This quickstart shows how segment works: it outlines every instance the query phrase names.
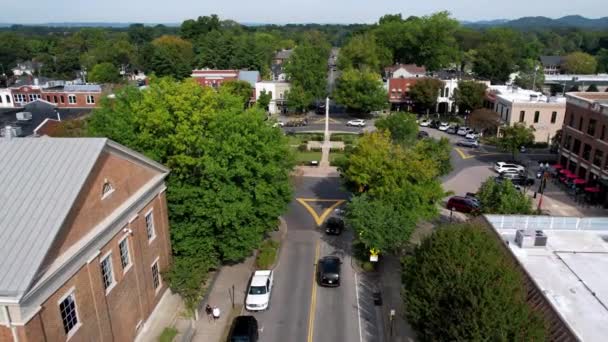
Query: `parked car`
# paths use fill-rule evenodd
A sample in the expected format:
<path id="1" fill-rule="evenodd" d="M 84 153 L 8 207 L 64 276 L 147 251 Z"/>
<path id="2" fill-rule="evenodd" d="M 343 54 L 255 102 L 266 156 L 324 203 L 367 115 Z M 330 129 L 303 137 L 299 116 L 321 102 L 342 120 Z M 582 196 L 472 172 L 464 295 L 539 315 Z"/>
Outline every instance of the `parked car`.
<path id="1" fill-rule="evenodd" d="M 259 311 L 266 310 L 268 307 L 270 302 L 270 298 L 273 286 L 273 270 L 259 270 L 254 272 L 247 293 L 245 304 L 246 309 L 249 311 Z"/>
<path id="2" fill-rule="evenodd" d="M 366 123 L 364 120 L 360 119 L 355 119 L 357 120 L 351 120 L 347 122 L 347 126 L 362 127 L 363 127 L 367 124 Z"/>
<path id="3" fill-rule="evenodd" d="M 520 153 L 526 153 L 527 151 L 526 147 L 524 146 L 520 146 Z"/>
<path id="4" fill-rule="evenodd" d="M 340 235 L 341 233 L 344 229 L 344 222 L 341 218 L 335 217 L 329 217 L 325 225 L 325 232 L 329 235 Z"/>
<path id="5" fill-rule="evenodd" d="M 450 126 L 446 129 L 446 133 L 451 134 L 455 134 L 457 133 L 457 129 L 456 126 Z"/>
<path id="6" fill-rule="evenodd" d="M 468 133 L 465 136 L 465 138 L 470 139 L 476 140 L 479 139 L 479 134 L 472 131 Z"/>
<path id="7" fill-rule="evenodd" d="M 429 125 L 430 128 L 438 129 L 440 127 L 441 123 L 440 121 L 436 120 L 432 120 Z"/>
<path id="8" fill-rule="evenodd" d="M 418 139 L 428 138 L 430 137 L 428 132 L 424 131 L 419 131 L 417 135 Z"/>
<path id="9" fill-rule="evenodd" d="M 476 212 L 480 210 L 480 205 L 478 201 L 472 199 L 467 197 L 458 196 L 454 196 L 449 199 L 447 203 L 446 208 L 451 210 L 466 213 L 471 213 Z"/>
<path id="10" fill-rule="evenodd" d="M 280 121 L 279 121 L 275 123 L 271 126 L 276 127 L 283 127 L 285 126 L 284 122 Z"/>
<path id="11" fill-rule="evenodd" d="M 426 119 L 419 121 L 419 125 L 423 127 L 428 127 L 431 123 L 431 121 L 427 119 Z"/>
<path id="12" fill-rule="evenodd" d="M 518 185 L 527 187 L 532 185 L 536 182 L 535 181 L 534 179 L 526 176 L 523 176 L 517 173 L 504 173 L 497 177 L 498 178 L 503 180 L 505 179 L 509 179 L 514 185 Z"/>
<path id="13" fill-rule="evenodd" d="M 446 131 L 450 128 L 449 124 L 445 123 L 441 123 L 441 124 L 438 129 L 441 131 Z"/>
<path id="14" fill-rule="evenodd" d="M 257 342 L 259 338 L 258 327 L 258 323 L 256 318 L 252 316 L 237 316 L 233 321 L 228 337 L 228 342 Z"/>
<path id="15" fill-rule="evenodd" d="M 477 140 L 469 139 L 464 139 L 457 142 L 457 145 L 460 146 L 472 148 L 478 148 L 479 146 L 479 144 Z"/>
<path id="16" fill-rule="evenodd" d="M 497 173 L 501 173 L 507 170 L 515 170 L 518 172 L 523 172 L 525 171 L 525 167 L 521 165 L 510 163 L 502 162 L 498 162 L 494 165 L 494 169 Z"/>
<path id="17" fill-rule="evenodd" d="M 471 129 L 467 127 L 463 126 L 458 129 L 457 134 L 461 136 L 466 136 L 469 132 L 470 134 Z"/>
<path id="18" fill-rule="evenodd" d="M 285 123 L 284 122 L 284 126 L 289 127 L 295 127 L 306 126 L 308 125 L 308 121 L 305 117 L 304 119 L 294 119 L 290 120 Z"/>
<path id="19" fill-rule="evenodd" d="M 340 286 L 340 281 L 341 261 L 338 257 L 334 256 L 327 256 L 322 258 L 318 261 L 317 268 L 317 279 L 320 285 L 324 286 L 335 287 Z"/>

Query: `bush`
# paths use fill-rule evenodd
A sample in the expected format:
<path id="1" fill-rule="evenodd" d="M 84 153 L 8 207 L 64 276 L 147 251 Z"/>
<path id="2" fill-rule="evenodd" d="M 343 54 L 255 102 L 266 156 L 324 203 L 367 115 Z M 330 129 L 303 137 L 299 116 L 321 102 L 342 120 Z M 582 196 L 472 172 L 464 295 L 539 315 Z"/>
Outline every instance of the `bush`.
<path id="1" fill-rule="evenodd" d="M 490 234 L 485 228 L 468 224 L 446 226 L 437 230 L 422 242 L 413 255 L 404 259 L 403 281 L 404 285 L 403 298 L 405 303 L 407 319 L 417 333 L 419 340 L 429 341 L 545 341 L 545 327 L 541 316 L 526 304 L 526 290 L 521 272 L 517 270 L 511 259 L 507 257 L 498 239 Z"/>
<path id="2" fill-rule="evenodd" d="M 311 148 L 310 151 L 315 152 L 321 152 L 322 150 L 322 148 L 314 147 L 316 148 Z"/>
<path id="3" fill-rule="evenodd" d="M 264 241 L 260 247 L 256 260 L 256 265 L 258 269 L 267 269 L 273 266 L 275 262 L 277 254 L 277 251 L 279 247 L 279 242 L 269 239 Z"/>
<path id="4" fill-rule="evenodd" d="M 362 269 L 366 272 L 370 272 L 374 270 L 374 265 L 373 263 L 369 261 L 364 261 L 366 262 L 362 262 L 361 265 Z"/>
<path id="5" fill-rule="evenodd" d="M 178 332 L 175 328 L 171 327 L 166 327 L 162 332 L 159 338 L 159 342 L 172 342 L 177 334 L 178 334 Z"/>
<path id="6" fill-rule="evenodd" d="M 298 146 L 298 150 L 301 152 L 304 152 L 308 150 L 308 147 L 306 143 L 303 143 Z"/>
<path id="7" fill-rule="evenodd" d="M 331 136 L 330 140 L 333 141 L 338 141 L 336 142 L 342 141 L 345 139 L 341 136 Z"/>

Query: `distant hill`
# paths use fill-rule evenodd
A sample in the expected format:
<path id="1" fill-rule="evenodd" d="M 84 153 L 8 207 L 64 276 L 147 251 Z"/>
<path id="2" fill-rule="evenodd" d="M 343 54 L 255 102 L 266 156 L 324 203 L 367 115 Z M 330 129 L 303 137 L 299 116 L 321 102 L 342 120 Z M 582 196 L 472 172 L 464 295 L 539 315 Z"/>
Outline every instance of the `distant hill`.
<path id="1" fill-rule="evenodd" d="M 126 28 L 133 23 L 107 22 L 53 22 L 51 23 L 30 24 L 10 23 L 0 23 L 0 27 L 10 27 L 14 25 L 32 27 L 60 27 L 69 28 L 92 27 L 122 28 Z M 181 23 L 145 23 L 144 26 L 150 26 L 163 25 L 169 27 L 177 27 L 181 25 Z"/>
<path id="2" fill-rule="evenodd" d="M 600 30 L 608 29 L 608 17 L 604 17 L 595 19 L 586 18 L 579 15 L 570 15 L 556 19 L 540 16 L 532 17 L 524 17 L 512 20 L 507 20 L 503 19 L 487 21 L 467 22 L 463 22 L 463 25 L 471 27 L 492 27 L 497 26 L 504 27 L 508 27 L 520 29 L 543 28 L 576 28 Z"/>

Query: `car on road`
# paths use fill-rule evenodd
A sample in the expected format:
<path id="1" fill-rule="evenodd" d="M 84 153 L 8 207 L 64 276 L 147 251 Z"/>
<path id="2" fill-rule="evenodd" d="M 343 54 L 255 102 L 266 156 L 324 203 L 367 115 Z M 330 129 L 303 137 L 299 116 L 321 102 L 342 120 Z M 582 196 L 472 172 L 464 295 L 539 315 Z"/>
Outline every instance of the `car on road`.
<path id="1" fill-rule="evenodd" d="M 419 131 L 417 135 L 417 138 L 420 139 L 429 138 L 430 136 L 428 132 L 424 131 Z"/>
<path id="2" fill-rule="evenodd" d="M 258 270 L 253 273 L 250 283 L 245 302 L 245 306 L 248 311 L 260 311 L 265 310 L 268 308 L 270 301 L 270 297 L 273 286 L 273 270 Z"/>
<path id="3" fill-rule="evenodd" d="M 273 127 L 284 127 L 285 124 L 283 123 L 285 122 L 279 121 L 275 123 L 274 122 Z"/>
<path id="4" fill-rule="evenodd" d="M 285 123 L 284 122 L 284 126 L 289 127 L 295 127 L 306 126 L 308 125 L 308 121 L 305 117 L 304 119 L 294 119 L 290 120 Z"/>
<path id="5" fill-rule="evenodd" d="M 338 257 L 334 256 L 325 256 L 318 261 L 317 268 L 317 280 L 321 286 L 336 287 L 340 285 L 340 281 L 341 265 L 342 261 Z"/>
<path id="6" fill-rule="evenodd" d="M 504 172 L 508 170 L 515 170 L 515 172 L 525 172 L 525 167 L 521 165 L 503 162 L 497 162 L 494 166 L 494 170 L 499 174 Z"/>
<path id="7" fill-rule="evenodd" d="M 446 208 L 450 210 L 466 213 L 472 213 L 480 211 L 480 205 L 479 201 L 472 199 L 468 197 L 457 196 L 453 196 L 447 201 Z"/>
<path id="8" fill-rule="evenodd" d="M 347 122 L 347 126 L 360 127 L 364 127 L 366 124 L 367 123 L 363 120 L 361 119 L 357 119 L 355 120 L 351 120 Z"/>
<path id="9" fill-rule="evenodd" d="M 451 134 L 456 134 L 457 132 L 457 127 L 455 126 L 450 126 L 446 129 L 446 133 Z"/>
<path id="10" fill-rule="evenodd" d="M 456 135 L 465 136 L 473 130 L 467 127 L 463 126 L 459 128 Z"/>
<path id="11" fill-rule="evenodd" d="M 458 141 L 456 144 L 459 146 L 467 147 L 472 148 L 478 148 L 479 146 L 479 144 L 477 140 L 469 139 L 465 139 Z"/>
<path id="12" fill-rule="evenodd" d="M 344 229 L 344 222 L 341 218 L 337 217 L 329 217 L 325 225 L 325 230 L 326 234 L 331 235 L 340 235 L 341 233 Z"/>
<path id="13" fill-rule="evenodd" d="M 430 128 L 438 129 L 440 127 L 441 123 L 440 121 L 436 120 L 432 120 L 429 125 Z"/>
<path id="14" fill-rule="evenodd" d="M 517 173 L 504 173 L 497 177 L 498 178 L 496 179 L 500 181 L 508 179 L 515 185 L 523 186 L 528 187 L 534 185 L 535 181 L 534 179 L 526 176 L 521 175 Z"/>
<path id="15" fill-rule="evenodd" d="M 431 120 L 426 119 L 419 121 L 419 125 L 423 127 L 427 127 L 431 124 Z"/>
<path id="16" fill-rule="evenodd" d="M 441 124 L 438 129 L 441 131 L 447 131 L 450 127 L 448 123 L 441 123 Z"/>
<path id="17" fill-rule="evenodd" d="M 468 133 L 465 136 L 466 139 L 472 139 L 476 140 L 479 139 L 479 134 L 472 131 Z"/>
<path id="18" fill-rule="evenodd" d="M 237 316 L 233 321 L 228 337 L 227 342 L 257 342 L 259 338 L 258 327 L 258 322 L 256 318 L 252 316 L 248 315 L 249 316 Z"/>

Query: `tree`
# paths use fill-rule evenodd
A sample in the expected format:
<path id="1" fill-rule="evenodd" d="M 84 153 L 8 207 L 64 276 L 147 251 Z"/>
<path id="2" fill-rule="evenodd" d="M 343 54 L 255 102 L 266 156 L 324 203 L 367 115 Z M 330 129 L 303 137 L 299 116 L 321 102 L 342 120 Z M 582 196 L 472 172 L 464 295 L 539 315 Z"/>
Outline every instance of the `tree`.
<path id="1" fill-rule="evenodd" d="M 417 142 L 413 148 L 413 152 L 418 155 L 419 160 L 429 159 L 434 161 L 439 176 L 444 176 L 452 171 L 451 156 L 452 146 L 447 138 L 443 137 L 439 140 L 431 139 L 423 139 Z"/>
<path id="2" fill-rule="evenodd" d="M 393 143 L 401 144 L 404 146 L 408 146 L 412 145 L 416 142 L 417 136 L 419 130 L 415 115 L 410 113 L 400 112 L 391 113 L 391 115 L 375 120 L 375 127 L 379 130 L 389 131 L 392 139 Z"/>
<path id="3" fill-rule="evenodd" d="M 96 64 L 90 72 L 88 78 L 91 82 L 102 83 L 119 83 L 121 80 L 121 76 L 119 73 L 117 68 L 112 64 L 107 62 L 105 63 Z"/>
<path id="4" fill-rule="evenodd" d="M 498 183 L 494 178 L 490 178 L 481 185 L 477 195 L 480 201 L 482 213 L 491 214 L 500 214 L 509 215 L 514 214 L 527 215 L 532 214 L 532 199 L 523 192 L 517 190 L 509 179 Z"/>
<path id="5" fill-rule="evenodd" d="M 531 144 L 534 140 L 534 128 L 531 126 L 527 127 L 522 123 L 515 123 L 514 125 L 501 128 L 501 133 L 498 140 L 498 147 L 502 150 L 507 152 L 511 152 L 514 160 L 516 154 L 519 150 L 521 146 L 525 146 Z"/>
<path id="6" fill-rule="evenodd" d="M 268 107 L 270 102 L 272 99 L 272 91 L 268 92 L 267 93 L 265 89 L 261 91 L 256 103 L 257 107 L 265 111 L 268 111 Z"/>
<path id="7" fill-rule="evenodd" d="M 351 68 L 361 69 L 366 68 L 375 72 L 379 72 L 386 66 L 392 63 L 392 58 L 389 50 L 384 47 L 377 44 L 375 36 L 369 33 L 355 36 L 342 48 L 338 57 L 338 65 L 341 70 L 345 70 Z"/>
<path id="8" fill-rule="evenodd" d="M 187 39 L 194 39 L 200 35 L 205 34 L 213 30 L 220 30 L 220 21 L 217 15 L 214 14 L 210 16 L 200 16 L 195 20 L 190 19 L 183 22 L 180 28 L 182 38 Z"/>
<path id="9" fill-rule="evenodd" d="M 484 136 L 494 135 L 498 132 L 498 128 L 502 125 L 502 121 L 500 115 L 494 111 L 486 108 L 475 109 L 469 116 L 468 119 L 468 125 L 473 128 L 483 133 Z"/>
<path id="10" fill-rule="evenodd" d="M 576 92 L 580 91 L 579 86 L 576 84 L 572 85 L 568 90 L 568 92 Z"/>
<path id="11" fill-rule="evenodd" d="M 193 47 L 191 43 L 178 37 L 165 35 L 156 39 L 152 42 L 153 52 L 147 68 L 158 76 L 171 76 L 177 79 L 182 79 L 187 77 L 191 74 L 194 57 Z"/>
<path id="12" fill-rule="evenodd" d="M 545 339 L 545 327 L 541 315 L 525 303 L 527 293 L 522 274 L 508 257 L 496 237 L 492 236 L 486 229 L 470 224 L 460 224 L 440 227 L 417 248 L 412 256 L 404 258 L 402 279 L 404 287 L 403 296 L 408 321 L 417 333 L 418 339 L 426 341 L 480 341 L 485 340 L 508 341 L 541 341 Z"/>
<path id="13" fill-rule="evenodd" d="M 458 87 L 454 93 L 453 98 L 458 108 L 461 113 L 468 111 L 470 112 L 483 106 L 483 101 L 485 97 L 487 86 L 483 83 L 475 81 L 470 81 L 462 80 L 458 82 Z"/>
<path id="14" fill-rule="evenodd" d="M 505 43 L 491 42 L 487 42 L 476 51 L 475 58 L 473 65 L 473 72 L 480 77 L 488 79 L 493 83 L 503 83 L 507 81 L 516 64 L 513 55 L 512 48 Z"/>
<path id="15" fill-rule="evenodd" d="M 440 90 L 445 84 L 440 80 L 432 78 L 425 78 L 416 82 L 411 88 L 410 92 L 410 96 L 413 102 L 418 106 L 425 109 L 428 115 L 431 109 L 435 110 L 435 107 L 437 103 L 437 99 Z"/>
<path id="16" fill-rule="evenodd" d="M 564 85 L 560 84 L 551 84 L 550 87 L 550 92 L 551 96 L 554 96 L 562 94 L 564 91 Z"/>
<path id="17" fill-rule="evenodd" d="M 305 91 L 300 85 L 293 85 L 290 89 L 286 94 L 286 102 L 290 112 L 301 113 L 305 111 L 309 107 L 313 100 L 310 94 Z"/>
<path id="18" fill-rule="evenodd" d="M 607 48 L 603 48 L 599 50 L 596 56 L 597 62 L 597 69 L 598 73 L 607 73 L 608 71 L 608 46 L 607 44 Z"/>
<path id="19" fill-rule="evenodd" d="M 417 32 L 417 44 L 411 47 L 416 50 L 416 57 L 414 62 L 419 65 L 425 65 L 428 70 L 435 71 L 448 66 L 457 61 L 459 52 L 457 43 L 454 35 L 459 26 L 459 22 L 451 18 L 449 12 L 445 11 L 432 14 L 429 16 L 425 16 L 420 19 L 420 31 Z M 410 22 L 415 23 L 415 21 Z"/>
<path id="20" fill-rule="evenodd" d="M 202 295 L 200 285 L 208 270 L 221 262 L 238 261 L 249 255 L 267 233 L 275 229 L 278 216 L 285 210 L 292 194 L 288 176 L 294 162 L 285 137 L 265 121 L 267 115 L 258 109 L 243 110 L 242 99 L 227 92 L 218 92 L 209 87 L 201 87 L 194 81 L 177 82 L 171 79 L 154 79 L 149 89 L 141 91 L 133 87 L 126 87 L 118 91 L 114 99 L 102 101 L 102 106 L 93 113 L 88 126 L 90 135 L 107 137 L 136 150 L 169 167 L 172 171 L 168 179 L 167 196 L 174 264 L 167 276 L 172 288 L 184 296 L 191 309 Z"/>
<path id="21" fill-rule="evenodd" d="M 305 96 L 300 97 L 307 101 L 306 108 L 313 103 L 315 99 L 323 98 L 326 95 L 327 61 L 329 57 L 330 46 L 325 42 L 318 43 L 321 45 L 314 45 L 310 42 L 306 42 L 297 46 L 293 51 L 291 56 L 284 69 L 292 84 L 292 92 L 294 87 L 298 87 L 305 92 Z"/>
<path id="22" fill-rule="evenodd" d="M 542 90 L 544 83 L 544 71 L 542 66 L 539 61 L 529 59 L 522 61 L 519 71 L 518 75 L 513 82 L 518 86 L 525 89 Z"/>
<path id="23" fill-rule="evenodd" d="M 597 60 L 592 56 L 586 53 L 582 52 L 573 52 L 565 57 L 562 67 L 565 72 L 573 74 L 595 74 L 597 67 Z"/>
<path id="24" fill-rule="evenodd" d="M 220 91 L 229 93 L 241 99 L 244 107 L 248 105 L 250 100 L 253 95 L 253 90 L 251 85 L 249 82 L 240 80 L 230 80 L 221 84 L 221 88 L 220 86 Z"/>
<path id="25" fill-rule="evenodd" d="M 599 92 L 599 91 L 598 87 L 594 84 L 591 84 L 587 89 L 586 91 L 589 92 Z"/>
<path id="26" fill-rule="evenodd" d="M 349 69 L 343 72 L 337 81 L 334 93 L 334 99 L 339 103 L 347 107 L 348 110 L 355 113 L 368 113 L 383 108 L 386 104 L 387 96 L 382 84 L 381 77 L 376 73 L 366 70 Z"/>

